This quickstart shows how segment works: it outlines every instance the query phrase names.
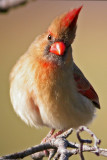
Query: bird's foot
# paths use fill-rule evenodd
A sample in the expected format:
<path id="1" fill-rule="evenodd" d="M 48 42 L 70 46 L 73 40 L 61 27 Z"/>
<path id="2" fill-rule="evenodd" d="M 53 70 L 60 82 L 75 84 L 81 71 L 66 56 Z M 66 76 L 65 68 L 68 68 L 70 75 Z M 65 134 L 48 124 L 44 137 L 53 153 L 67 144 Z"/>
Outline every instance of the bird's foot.
<path id="1" fill-rule="evenodd" d="M 55 131 L 55 129 L 51 129 L 47 135 L 41 142 L 41 144 L 46 143 L 51 137 Z M 49 155 L 49 151 L 48 150 L 44 150 L 45 155 L 48 156 Z"/>
<path id="2" fill-rule="evenodd" d="M 51 129 L 47 135 L 41 142 L 41 144 L 42 144 L 48 141 L 49 137 L 50 139 L 51 137 L 55 131 L 55 129 Z"/>
<path id="3" fill-rule="evenodd" d="M 47 135 L 42 141 L 41 144 L 48 142 L 49 142 L 53 139 L 56 139 L 58 136 L 58 138 L 62 137 L 66 138 L 72 133 L 73 129 L 70 129 L 66 131 L 65 130 L 61 130 L 59 131 L 54 134 L 55 130 L 56 129 L 51 129 L 49 133 Z M 44 153 L 47 157 L 48 155 L 50 160 L 52 158 L 50 157 L 54 157 L 53 156 L 56 152 L 56 150 L 54 149 L 50 150 L 52 149 L 48 150 L 44 150 Z"/>
<path id="4" fill-rule="evenodd" d="M 50 139 L 55 138 L 60 135 L 65 131 L 63 130 L 61 130 L 57 132 L 49 138 L 52 138 Z"/>
<path id="5" fill-rule="evenodd" d="M 53 138 L 57 138 L 56 137 L 61 135 L 64 131 L 65 130 L 61 130 L 57 132 L 54 134 L 55 130 L 56 129 L 51 129 L 47 135 L 41 142 L 41 144 L 45 143 L 45 142 L 49 141 Z"/>

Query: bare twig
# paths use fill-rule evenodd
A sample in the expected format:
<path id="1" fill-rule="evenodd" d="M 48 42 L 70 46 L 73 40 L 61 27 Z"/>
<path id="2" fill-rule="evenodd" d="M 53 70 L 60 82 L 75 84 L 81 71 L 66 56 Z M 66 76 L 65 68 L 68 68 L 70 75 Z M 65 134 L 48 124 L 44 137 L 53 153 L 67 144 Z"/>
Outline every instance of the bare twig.
<path id="1" fill-rule="evenodd" d="M 49 160 L 53 159 L 52 158 L 55 160 L 59 159 L 62 160 L 68 160 L 69 158 L 70 157 L 77 154 L 80 154 L 81 159 L 84 160 L 83 152 L 90 152 L 100 156 L 104 156 L 107 157 L 107 149 L 100 148 L 99 149 L 98 144 L 100 144 L 100 140 L 96 137 L 94 133 L 87 128 L 85 127 L 80 127 L 77 131 L 77 138 L 79 139 L 80 143 L 81 144 L 70 142 L 66 139 L 72 132 L 74 130 L 70 129 L 62 134 L 58 136 L 55 139 L 54 137 L 48 141 L 42 144 L 40 144 L 36 146 L 29 148 L 21 152 L 8 155 L 1 157 L 0 156 L 0 160 L 4 160 L 8 159 L 8 160 L 12 159 L 13 160 L 26 157 L 27 156 L 31 155 L 31 157 L 35 160 L 40 160 L 44 158 L 45 157 L 49 157 Z M 92 136 L 94 140 L 94 144 L 93 146 L 89 146 L 88 144 L 92 143 L 92 140 L 85 140 L 80 137 L 80 133 L 83 131 L 85 131 L 87 132 Z M 69 146 L 70 150 L 67 149 Z M 86 144 L 83 143 L 87 143 L 87 145 Z"/>
<path id="2" fill-rule="evenodd" d="M 97 145 L 101 143 L 101 142 L 96 136 L 93 132 L 86 127 L 85 126 L 81 126 L 77 131 L 77 137 L 80 142 L 80 154 L 81 160 L 84 160 L 83 151 L 83 144 L 85 143 L 89 143 L 89 144 L 93 142 L 90 140 L 85 140 L 80 137 L 80 133 L 83 131 L 85 131 L 91 135 L 92 138 L 93 136 L 94 142 L 94 146 L 96 149 L 96 154 L 99 154 L 99 150 L 98 152 L 99 149 Z"/>

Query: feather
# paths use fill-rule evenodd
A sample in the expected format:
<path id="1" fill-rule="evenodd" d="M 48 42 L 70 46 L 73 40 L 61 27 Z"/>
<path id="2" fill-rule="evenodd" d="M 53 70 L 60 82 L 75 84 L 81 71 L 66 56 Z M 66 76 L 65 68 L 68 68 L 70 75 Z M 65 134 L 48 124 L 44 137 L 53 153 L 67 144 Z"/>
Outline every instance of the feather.
<path id="1" fill-rule="evenodd" d="M 77 9 L 74 9 L 70 11 L 63 17 L 61 21 L 62 21 L 61 26 L 68 28 L 70 25 L 70 27 L 74 27 L 76 24 L 79 13 L 81 11 L 82 7 L 82 6 Z"/>
<path id="2" fill-rule="evenodd" d="M 89 82 L 85 77 L 78 67 L 77 67 L 75 63 L 74 62 L 73 70 L 74 68 L 73 72 L 74 71 L 73 73 L 75 82 L 76 82 L 76 85 L 79 93 L 91 100 L 95 106 L 96 107 L 100 109 L 99 99 L 97 94 L 92 86 Z"/>

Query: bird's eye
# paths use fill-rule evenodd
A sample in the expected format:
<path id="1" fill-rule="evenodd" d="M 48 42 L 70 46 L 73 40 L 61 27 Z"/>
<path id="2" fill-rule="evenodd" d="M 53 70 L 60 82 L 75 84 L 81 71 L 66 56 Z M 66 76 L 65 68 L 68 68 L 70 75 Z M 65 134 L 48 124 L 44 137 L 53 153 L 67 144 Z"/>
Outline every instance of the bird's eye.
<path id="1" fill-rule="evenodd" d="M 48 35 L 48 40 L 51 40 L 52 39 L 51 35 Z"/>

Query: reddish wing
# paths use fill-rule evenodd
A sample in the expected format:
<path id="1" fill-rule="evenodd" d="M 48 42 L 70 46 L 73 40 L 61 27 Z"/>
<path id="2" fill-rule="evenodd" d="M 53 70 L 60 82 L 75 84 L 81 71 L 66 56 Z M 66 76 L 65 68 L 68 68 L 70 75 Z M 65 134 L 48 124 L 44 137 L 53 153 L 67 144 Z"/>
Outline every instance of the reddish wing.
<path id="1" fill-rule="evenodd" d="M 94 89 L 88 81 L 80 70 L 76 65 L 75 62 L 73 67 L 74 71 L 73 69 L 74 79 L 76 83 L 79 94 L 80 93 L 92 101 L 97 108 L 100 108 L 99 99 L 97 94 Z"/>

